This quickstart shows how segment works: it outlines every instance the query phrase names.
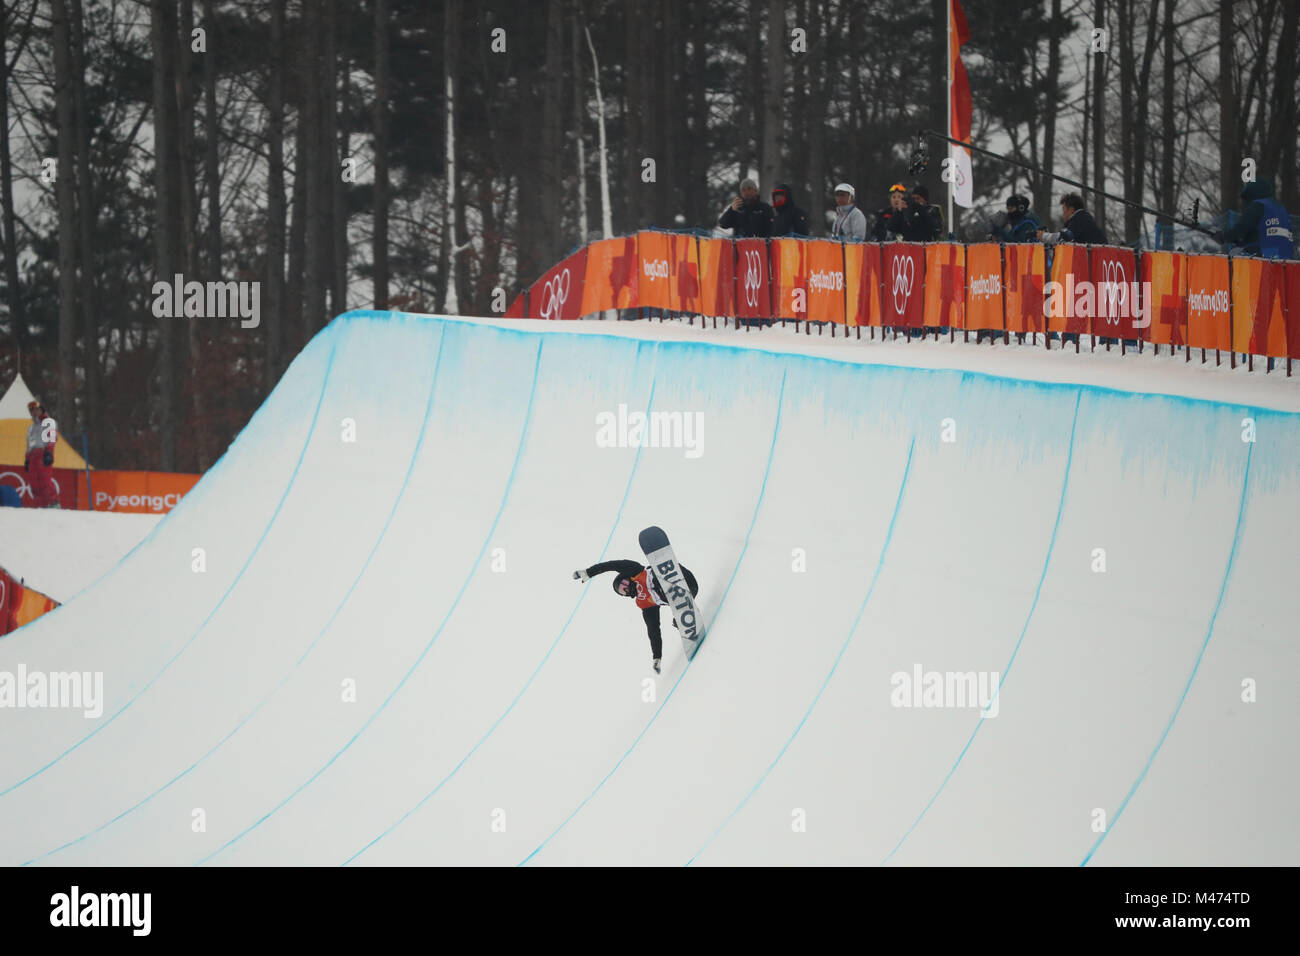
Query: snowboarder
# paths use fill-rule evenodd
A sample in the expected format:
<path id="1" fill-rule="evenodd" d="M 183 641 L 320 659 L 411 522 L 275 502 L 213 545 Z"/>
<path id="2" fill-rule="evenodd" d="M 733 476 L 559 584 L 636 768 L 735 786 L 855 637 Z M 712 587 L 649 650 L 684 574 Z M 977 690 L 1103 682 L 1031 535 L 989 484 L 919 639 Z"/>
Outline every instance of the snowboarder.
<path id="1" fill-rule="evenodd" d="M 634 599 L 637 607 L 641 608 L 651 646 L 653 658 L 653 667 L 656 673 L 661 673 L 662 643 L 660 629 L 659 607 L 667 605 L 668 601 L 651 569 L 639 562 L 631 560 L 615 560 L 599 563 L 588 568 L 574 571 L 573 576 L 575 580 L 586 582 L 592 577 L 611 571 L 615 573 L 613 588 L 616 594 Z M 680 568 L 693 598 L 698 594 L 697 580 L 689 569 L 680 564 Z"/>

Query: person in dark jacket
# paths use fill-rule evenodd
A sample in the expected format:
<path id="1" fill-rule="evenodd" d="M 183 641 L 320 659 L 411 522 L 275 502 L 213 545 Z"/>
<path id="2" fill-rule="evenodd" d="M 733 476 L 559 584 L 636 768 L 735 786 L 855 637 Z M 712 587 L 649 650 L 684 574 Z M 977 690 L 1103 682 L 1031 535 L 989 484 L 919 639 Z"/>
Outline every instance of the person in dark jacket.
<path id="1" fill-rule="evenodd" d="M 902 233 L 904 217 L 907 211 L 907 189 L 902 183 L 895 183 L 890 189 L 888 206 L 878 211 L 870 236 L 873 241 L 887 241 L 898 238 Z"/>
<path id="2" fill-rule="evenodd" d="M 1000 217 L 994 222 L 990 232 L 992 238 L 1008 243 L 1025 243 L 1034 242 L 1042 229 L 1042 225 L 1035 213 L 1031 210 L 1028 198 L 1019 194 L 1013 194 L 1007 198 L 1005 217 Z"/>
<path id="3" fill-rule="evenodd" d="M 584 582 L 600 574 L 611 571 L 615 573 L 613 588 L 616 594 L 633 599 L 641 610 L 652 650 L 654 672 L 659 673 L 661 669 L 662 649 L 659 614 L 659 607 L 668 605 L 668 600 L 652 569 L 637 561 L 629 560 L 612 560 L 574 571 L 574 579 Z M 698 595 L 698 584 L 692 572 L 683 565 L 679 566 L 692 596 Z"/>
<path id="4" fill-rule="evenodd" d="M 943 217 L 939 207 L 929 202 L 928 191 L 923 185 L 918 185 L 912 189 L 910 200 L 904 213 L 901 234 L 904 241 L 913 242 L 937 241 L 943 233 Z"/>
<path id="5" fill-rule="evenodd" d="M 1059 232 L 1047 233 L 1039 230 L 1039 236 L 1046 244 L 1067 243 L 1097 245 L 1105 245 L 1108 241 L 1107 236 L 1084 206 L 1083 198 L 1076 192 L 1062 195 L 1060 203 L 1063 227 Z M 1055 338 L 1059 335 L 1062 343 L 1078 343 L 1078 333 L 1058 333 L 1052 332 L 1050 337 Z M 1110 337 L 1102 337 L 1098 340 L 1106 345 L 1116 341 Z"/>
<path id="6" fill-rule="evenodd" d="M 1241 197 L 1246 204 L 1241 217 L 1233 228 L 1222 236 L 1222 240 L 1239 249 L 1244 254 L 1274 259 L 1294 259 L 1294 242 L 1289 213 L 1275 200 L 1272 180 L 1260 178 L 1243 186 Z"/>
<path id="7" fill-rule="evenodd" d="M 1048 244 L 1065 243 L 1104 245 L 1108 243 L 1106 235 L 1089 212 L 1085 209 L 1082 198 L 1079 194 L 1072 193 L 1061 196 L 1061 208 L 1063 227 L 1059 232 L 1047 233 L 1040 231 L 1039 237 Z"/>
<path id="8" fill-rule="evenodd" d="M 732 229 L 736 238 L 748 238 L 752 237 L 765 238 L 770 236 L 774 214 L 771 206 L 758 199 L 758 188 L 754 180 L 747 178 L 740 183 L 740 195 L 736 197 L 718 219 L 718 225 L 723 228 Z"/>
<path id="9" fill-rule="evenodd" d="M 771 195 L 774 215 L 771 231 L 772 237 L 791 236 L 810 236 L 809 226 L 806 212 L 795 205 L 789 185 L 782 183 L 774 188 Z"/>

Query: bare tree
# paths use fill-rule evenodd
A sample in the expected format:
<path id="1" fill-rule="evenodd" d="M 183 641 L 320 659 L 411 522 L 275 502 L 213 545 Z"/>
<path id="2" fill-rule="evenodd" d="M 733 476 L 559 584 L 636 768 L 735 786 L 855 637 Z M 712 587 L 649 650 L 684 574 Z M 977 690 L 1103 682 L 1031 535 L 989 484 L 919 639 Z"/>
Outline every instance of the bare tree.
<path id="1" fill-rule="evenodd" d="M 1052 0 L 1044 101 L 1043 168 L 1049 171 L 1053 170 L 1056 159 L 1056 139 L 1058 120 L 1061 64 L 1060 49 L 1062 14 L 1062 0 Z M 1051 201 L 1055 185 L 1049 177 L 1040 177 L 1034 199 L 1035 207 L 1044 212 L 1053 206 Z"/>
<path id="2" fill-rule="evenodd" d="M 585 139 L 583 135 L 585 107 L 582 62 L 584 57 L 580 35 L 582 15 L 582 0 L 573 0 L 572 9 L 571 37 L 573 80 L 572 84 L 573 96 L 572 105 L 576 152 L 576 177 L 578 208 L 578 242 L 583 243 L 587 242 L 589 226 L 588 221 L 585 161 Z"/>
<path id="3" fill-rule="evenodd" d="M 1167 212 L 1173 209 L 1176 196 L 1175 148 L 1176 144 L 1175 113 L 1175 70 L 1174 47 L 1175 24 L 1174 19 L 1176 0 L 1165 0 L 1162 34 L 1163 40 L 1162 127 L 1162 149 L 1159 208 Z M 1172 233 L 1162 244 L 1162 248 L 1172 248 Z M 1172 222 L 1166 218 L 1162 218 L 1163 225 L 1171 226 Z"/>
<path id="4" fill-rule="evenodd" d="M 326 119 L 322 128 L 322 141 L 326 148 L 324 159 L 327 169 L 327 181 L 330 185 L 329 281 L 331 313 L 337 315 L 347 311 L 348 248 L 345 185 L 341 168 L 342 162 L 350 153 L 350 135 L 346 110 L 340 106 L 346 103 L 348 88 L 348 69 L 346 59 L 339 56 L 338 31 L 338 0 L 325 0 L 326 38 L 325 75 L 322 81 L 322 89 L 327 95 L 324 113 Z"/>
<path id="5" fill-rule="evenodd" d="M 1105 80 L 1107 54 L 1100 43 L 1097 51 L 1093 56 L 1093 165 L 1094 187 L 1097 191 L 1092 203 L 1094 216 L 1099 226 L 1105 229 L 1105 200 L 1101 192 L 1106 187 L 1105 166 Z M 1105 29 L 1106 0 L 1095 0 L 1095 11 L 1094 28 Z"/>
<path id="6" fill-rule="evenodd" d="M 388 309 L 389 283 L 389 181 L 390 122 L 389 117 L 391 86 L 390 42 L 389 37 L 390 0 L 375 0 L 375 97 L 373 112 L 375 150 L 374 169 L 373 241 L 374 303 L 376 309 Z"/>
<path id="7" fill-rule="evenodd" d="M 1278 33 L 1273 73 L 1274 86 L 1270 99 L 1274 105 L 1270 126 L 1263 145 L 1262 158 L 1267 172 L 1274 177 L 1281 177 L 1282 190 L 1278 194 L 1286 205 L 1289 197 L 1293 209 L 1297 198 L 1296 173 L 1293 165 L 1289 166 L 1283 161 L 1284 146 L 1288 143 L 1294 156 L 1297 121 L 1296 97 L 1297 31 L 1300 24 L 1300 3 L 1291 2 L 1283 4 L 1283 23 Z"/>
<path id="8" fill-rule="evenodd" d="M 66 0 L 52 0 L 56 114 L 57 122 L 57 169 L 56 192 L 59 224 L 58 228 L 59 360 L 58 367 L 59 397 L 67 411 L 63 413 L 65 429 L 70 429 L 75 420 L 76 395 L 75 356 L 77 287 L 76 280 L 76 244 L 78 234 L 75 213 L 76 171 L 74 167 L 75 129 L 75 112 L 70 20 Z"/>
<path id="9" fill-rule="evenodd" d="M 86 41 L 82 0 L 71 0 L 71 40 L 73 93 L 78 161 L 77 168 L 80 276 L 79 293 L 82 323 L 84 377 L 84 429 L 98 441 L 99 363 L 99 339 L 94 236 L 97 215 L 93 186 L 93 167 L 90 154 L 89 120 L 85 86 L 86 64 Z"/>
<path id="10" fill-rule="evenodd" d="M 302 64 L 300 79 L 301 108 L 299 112 L 302 146 L 295 155 L 295 174 L 304 182 L 305 223 L 302 306 L 302 337 L 305 344 L 323 323 L 327 277 L 327 262 L 331 240 L 328 230 L 330 199 L 328 175 L 329 170 L 321 155 L 322 127 L 328 128 L 329 124 L 323 110 L 323 96 L 320 89 L 322 79 L 323 17 L 304 18 Z"/>
<path id="11" fill-rule="evenodd" d="M 3 70 L 4 87 L 0 99 L 0 201 L 3 205 L 3 243 L 7 300 L 11 331 L 18 353 L 18 371 L 22 371 L 23 351 L 27 337 L 27 321 L 18 269 L 18 249 L 13 187 L 13 168 L 10 144 L 10 122 L 9 117 L 10 75 L 26 41 L 27 28 L 17 31 L 17 41 L 12 59 L 10 53 L 11 24 L 17 27 L 20 14 L 18 3 L 6 4 L 0 12 L 0 65 Z M 34 1 L 28 9 L 26 26 L 29 27 L 36 5 Z"/>
<path id="12" fill-rule="evenodd" d="M 608 162 L 604 101 L 601 92 L 599 63 L 589 28 L 584 28 L 593 63 L 593 77 L 597 111 L 599 160 L 602 219 L 602 237 L 607 239 L 612 237 L 612 217 L 610 201 Z"/>
<path id="13" fill-rule="evenodd" d="M 441 311 L 446 314 L 458 314 L 460 309 L 457 291 L 457 265 L 458 255 L 456 226 L 457 218 L 457 183 L 455 129 L 455 114 L 456 110 L 455 89 L 457 76 L 460 0 L 447 0 L 444 15 L 445 165 L 446 175 L 444 253 L 447 271 Z"/>
<path id="14" fill-rule="evenodd" d="M 215 280 L 221 277 L 221 190 L 219 144 L 219 119 L 217 105 L 217 79 L 215 47 L 217 42 L 216 31 L 217 27 L 213 0 L 202 0 L 203 18 L 207 47 L 203 60 L 204 116 L 204 180 L 208 208 L 206 226 L 206 271 L 209 278 Z M 278 67 L 273 62 L 271 72 Z"/>
<path id="15" fill-rule="evenodd" d="M 767 0 L 767 46 L 763 108 L 764 114 L 760 168 L 760 180 L 764 191 L 770 191 L 774 187 L 782 165 L 782 147 L 785 66 L 788 51 L 785 27 L 785 0 Z"/>
<path id="16" fill-rule="evenodd" d="M 263 386 L 268 393 L 279 378 L 282 358 L 285 300 L 284 270 L 286 213 L 284 144 L 285 48 L 286 0 L 271 0 L 271 42 L 272 60 L 270 74 L 268 133 L 269 168 L 268 173 L 268 225 L 266 273 L 267 291 L 267 312 L 263 322 L 265 341 Z"/>
<path id="17" fill-rule="evenodd" d="M 541 231 L 540 242 L 548 260 L 554 258 L 560 248 L 560 228 L 557 199 L 560 191 L 561 174 L 563 46 L 563 18 L 566 4 L 561 0 L 548 0 L 545 38 L 546 64 L 542 87 L 540 156 L 539 162 L 543 200 L 540 206 L 538 220 Z"/>
<path id="18" fill-rule="evenodd" d="M 175 86 L 175 65 L 177 34 L 176 0 L 151 0 L 151 44 L 153 56 L 153 75 L 155 210 L 155 274 L 158 279 L 171 282 L 179 271 L 179 251 L 183 241 L 180 226 L 177 166 L 178 149 Z M 168 472 L 176 469 L 176 436 L 179 410 L 178 379 L 179 342 L 177 318 L 161 317 L 160 321 L 158 358 L 160 467 Z M 53 0 L 61 8 L 64 0 Z"/>
<path id="19" fill-rule="evenodd" d="M 1237 171 L 1240 158 L 1240 145 L 1238 139 L 1237 99 L 1233 83 L 1235 72 L 1234 61 L 1233 0 L 1219 0 L 1218 9 L 1219 39 L 1218 50 L 1219 58 L 1218 95 L 1219 117 L 1219 196 L 1221 209 L 1230 209 L 1237 201 L 1238 182 Z"/>

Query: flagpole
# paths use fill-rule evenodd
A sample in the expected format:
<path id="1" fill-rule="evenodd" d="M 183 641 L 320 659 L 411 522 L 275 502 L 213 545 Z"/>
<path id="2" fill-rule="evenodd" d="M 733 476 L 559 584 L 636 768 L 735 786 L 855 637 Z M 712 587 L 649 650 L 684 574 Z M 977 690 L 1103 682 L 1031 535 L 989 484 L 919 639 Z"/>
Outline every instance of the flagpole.
<path id="1" fill-rule="evenodd" d="M 947 0 L 947 15 L 946 48 L 945 52 L 947 61 L 947 128 L 949 138 L 953 137 L 952 118 L 954 109 L 953 98 L 954 92 L 953 79 L 952 32 L 952 0 Z M 956 171 L 953 167 L 955 161 L 952 159 L 953 149 L 949 144 L 950 171 L 951 179 L 948 184 L 947 201 L 947 224 L 949 232 L 953 234 L 953 207 Z"/>

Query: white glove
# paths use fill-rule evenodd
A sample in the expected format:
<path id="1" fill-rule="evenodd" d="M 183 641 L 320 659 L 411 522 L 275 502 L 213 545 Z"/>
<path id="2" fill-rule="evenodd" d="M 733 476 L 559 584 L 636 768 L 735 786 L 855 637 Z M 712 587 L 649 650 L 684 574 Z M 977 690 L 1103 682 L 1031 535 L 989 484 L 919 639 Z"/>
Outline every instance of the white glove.
<path id="1" fill-rule="evenodd" d="M 590 579 L 587 573 L 584 569 L 580 569 L 573 572 L 574 579 L 582 582 L 586 582 Z"/>

